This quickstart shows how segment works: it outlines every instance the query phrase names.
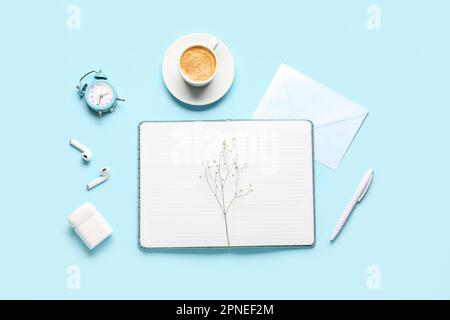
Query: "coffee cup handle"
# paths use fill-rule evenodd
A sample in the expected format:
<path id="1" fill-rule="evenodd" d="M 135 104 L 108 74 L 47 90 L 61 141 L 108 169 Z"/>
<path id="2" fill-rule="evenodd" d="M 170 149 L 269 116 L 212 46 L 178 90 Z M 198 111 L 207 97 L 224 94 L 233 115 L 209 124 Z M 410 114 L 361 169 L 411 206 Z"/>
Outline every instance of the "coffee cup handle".
<path id="1" fill-rule="evenodd" d="M 220 42 L 217 38 L 213 37 L 212 36 L 209 42 L 208 46 L 211 50 L 215 51 Z"/>

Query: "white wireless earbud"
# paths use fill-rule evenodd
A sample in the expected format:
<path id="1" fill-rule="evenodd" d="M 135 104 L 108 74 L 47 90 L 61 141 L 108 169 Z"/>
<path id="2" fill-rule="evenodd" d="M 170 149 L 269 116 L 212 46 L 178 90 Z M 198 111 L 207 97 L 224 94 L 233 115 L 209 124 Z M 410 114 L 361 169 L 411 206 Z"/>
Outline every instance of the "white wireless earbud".
<path id="1" fill-rule="evenodd" d="M 82 157 L 84 161 L 88 162 L 91 160 L 92 156 L 92 154 L 89 148 L 86 147 L 77 141 L 78 140 L 71 139 L 69 142 L 70 146 L 71 145 L 82 153 Z"/>
<path id="2" fill-rule="evenodd" d="M 107 167 L 103 167 L 100 174 L 101 176 L 88 184 L 87 185 L 87 190 L 90 190 L 101 184 L 107 180 L 109 178 L 110 174 L 110 169 Z"/>

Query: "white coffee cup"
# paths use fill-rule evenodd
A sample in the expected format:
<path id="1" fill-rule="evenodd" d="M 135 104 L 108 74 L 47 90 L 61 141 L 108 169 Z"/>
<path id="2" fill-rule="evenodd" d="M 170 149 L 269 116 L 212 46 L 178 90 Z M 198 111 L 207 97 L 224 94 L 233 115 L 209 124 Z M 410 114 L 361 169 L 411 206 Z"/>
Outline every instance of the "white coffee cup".
<path id="1" fill-rule="evenodd" d="M 207 45 L 201 44 L 194 44 L 184 49 L 181 53 L 178 61 L 178 65 L 179 71 L 181 75 L 185 82 L 192 86 L 197 87 L 202 87 L 208 85 L 215 77 L 217 73 L 219 61 L 215 51 L 220 42 L 217 38 L 212 37 Z M 194 80 L 184 73 L 181 66 L 181 60 L 185 52 L 194 47 L 201 47 L 205 49 L 211 53 L 214 57 L 215 61 L 215 69 L 213 73 L 212 73 L 210 77 L 204 80 Z"/>

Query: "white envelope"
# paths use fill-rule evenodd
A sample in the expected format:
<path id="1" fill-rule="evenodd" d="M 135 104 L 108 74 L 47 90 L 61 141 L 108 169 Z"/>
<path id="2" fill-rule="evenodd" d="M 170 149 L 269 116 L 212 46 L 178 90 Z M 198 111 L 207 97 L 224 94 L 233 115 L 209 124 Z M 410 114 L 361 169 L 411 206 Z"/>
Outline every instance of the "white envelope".
<path id="1" fill-rule="evenodd" d="M 314 125 L 314 151 L 315 159 L 332 169 L 336 169 L 356 135 L 367 114 L 368 110 L 352 101 L 286 65 L 282 63 L 253 116 L 254 119 L 304 119 L 312 121 Z"/>

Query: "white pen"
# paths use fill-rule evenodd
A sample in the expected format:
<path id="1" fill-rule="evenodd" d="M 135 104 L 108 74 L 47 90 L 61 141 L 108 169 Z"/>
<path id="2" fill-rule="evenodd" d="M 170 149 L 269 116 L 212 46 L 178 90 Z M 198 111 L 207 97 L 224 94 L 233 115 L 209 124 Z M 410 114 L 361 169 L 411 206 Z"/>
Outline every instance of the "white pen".
<path id="1" fill-rule="evenodd" d="M 371 167 L 367 172 L 362 179 L 355 193 L 345 209 L 344 213 L 341 216 L 336 226 L 331 235 L 330 241 L 334 241 L 339 234 L 343 228 L 351 213 L 357 204 L 362 200 L 368 189 L 372 181 L 374 175 L 374 171 Z"/>

